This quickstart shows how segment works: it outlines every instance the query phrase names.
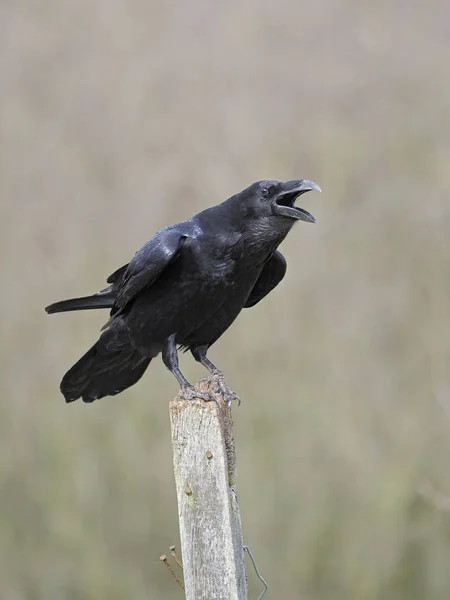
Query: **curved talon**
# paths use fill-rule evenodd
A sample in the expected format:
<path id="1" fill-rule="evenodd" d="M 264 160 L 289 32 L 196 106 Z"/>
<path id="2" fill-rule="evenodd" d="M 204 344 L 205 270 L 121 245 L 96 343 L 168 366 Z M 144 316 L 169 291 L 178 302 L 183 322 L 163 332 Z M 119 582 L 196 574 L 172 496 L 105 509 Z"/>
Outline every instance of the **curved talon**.
<path id="1" fill-rule="evenodd" d="M 225 381 L 223 374 L 219 372 L 213 373 L 213 378 L 216 385 L 217 392 L 221 394 L 225 399 L 227 404 L 229 408 L 235 399 L 240 407 L 241 401 L 238 395 L 229 388 Z"/>
<path id="2" fill-rule="evenodd" d="M 239 407 L 241 403 L 241 401 L 238 395 L 231 390 L 228 389 L 226 390 L 221 389 L 220 392 L 224 397 L 227 403 L 228 407 L 231 407 L 233 400 L 237 401 Z"/>

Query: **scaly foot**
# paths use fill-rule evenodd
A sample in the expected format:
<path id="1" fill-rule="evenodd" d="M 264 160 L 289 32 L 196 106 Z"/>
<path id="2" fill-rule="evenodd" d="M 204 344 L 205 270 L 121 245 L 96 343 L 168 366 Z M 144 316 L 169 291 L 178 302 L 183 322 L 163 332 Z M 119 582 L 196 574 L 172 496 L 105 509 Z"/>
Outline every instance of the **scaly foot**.
<path id="1" fill-rule="evenodd" d="M 196 389 L 193 385 L 187 384 L 180 389 L 179 395 L 185 399 L 191 401 L 197 399 L 201 399 L 207 402 L 213 401 L 218 403 L 216 398 L 213 393 L 200 391 Z"/>
<path id="2" fill-rule="evenodd" d="M 233 400 L 237 401 L 239 407 L 241 403 L 241 401 L 238 395 L 233 391 L 229 388 L 225 380 L 223 373 L 217 370 L 211 374 L 216 387 L 216 391 L 222 395 L 225 399 L 229 408 Z"/>

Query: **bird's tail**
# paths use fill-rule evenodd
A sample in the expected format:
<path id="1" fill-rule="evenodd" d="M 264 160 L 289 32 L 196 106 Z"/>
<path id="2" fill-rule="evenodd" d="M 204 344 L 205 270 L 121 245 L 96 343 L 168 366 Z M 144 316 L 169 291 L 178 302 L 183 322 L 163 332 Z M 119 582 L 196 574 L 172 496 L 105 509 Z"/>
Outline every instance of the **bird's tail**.
<path id="1" fill-rule="evenodd" d="M 115 294 L 110 291 L 102 292 L 89 296 L 64 300 L 51 304 L 45 308 L 46 312 L 50 314 L 55 313 L 71 311 L 93 309 L 110 308 L 114 305 Z"/>
<path id="2" fill-rule="evenodd" d="M 84 402 L 90 402 L 108 395 L 116 395 L 134 384 L 141 378 L 151 361 L 151 357 L 144 356 L 134 349 L 130 343 L 126 333 L 113 331 L 117 328 L 112 325 L 109 329 L 105 330 L 98 341 L 63 377 L 60 388 L 67 402 L 71 402 L 81 397 Z"/>

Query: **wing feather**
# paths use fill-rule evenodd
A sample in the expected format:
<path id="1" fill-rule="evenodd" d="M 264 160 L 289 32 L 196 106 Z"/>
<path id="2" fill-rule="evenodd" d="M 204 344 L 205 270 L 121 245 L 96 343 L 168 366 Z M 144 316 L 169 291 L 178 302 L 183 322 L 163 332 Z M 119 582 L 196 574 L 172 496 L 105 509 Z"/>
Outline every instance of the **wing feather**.
<path id="1" fill-rule="evenodd" d="M 277 249 L 265 264 L 248 298 L 244 308 L 252 307 L 265 297 L 268 294 L 278 285 L 285 275 L 287 267 L 286 259 Z"/>
<path id="2" fill-rule="evenodd" d="M 114 282 L 121 275 L 123 275 L 117 287 L 117 292 L 112 314 L 119 312 L 143 290 L 154 283 L 168 265 L 172 263 L 178 256 L 183 246 L 187 236 L 174 229 L 164 229 L 159 232 L 138 251 L 125 269 L 122 267 L 107 279 Z"/>

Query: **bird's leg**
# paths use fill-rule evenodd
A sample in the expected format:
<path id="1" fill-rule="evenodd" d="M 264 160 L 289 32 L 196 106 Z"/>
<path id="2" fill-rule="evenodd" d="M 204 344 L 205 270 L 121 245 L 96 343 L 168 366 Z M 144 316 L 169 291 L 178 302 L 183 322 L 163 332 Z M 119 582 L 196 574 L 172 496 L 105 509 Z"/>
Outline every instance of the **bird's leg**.
<path id="1" fill-rule="evenodd" d="M 213 394 L 196 390 L 194 386 L 188 382 L 179 369 L 178 360 L 178 356 L 175 339 L 175 334 L 172 334 L 166 341 L 162 350 L 162 358 L 164 363 L 167 368 L 176 378 L 180 386 L 183 397 L 189 400 L 193 400 L 196 398 L 200 398 L 206 401 L 214 401 L 216 400 Z"/>
<path id="2" fill-rule="evenodd" d="M 229 388 L 225 380 L 224 374 L 207 358 L 206 354 L 208 349 L 207 345 L 192 347 L 191 352 L 196 361 L 200 362 L 211 374 L 216 385 L 217 391 L 223 395 L 230 407 L 232 400 L 237 400 L 239 407 L 241 401 L 238 395 Z"/>

